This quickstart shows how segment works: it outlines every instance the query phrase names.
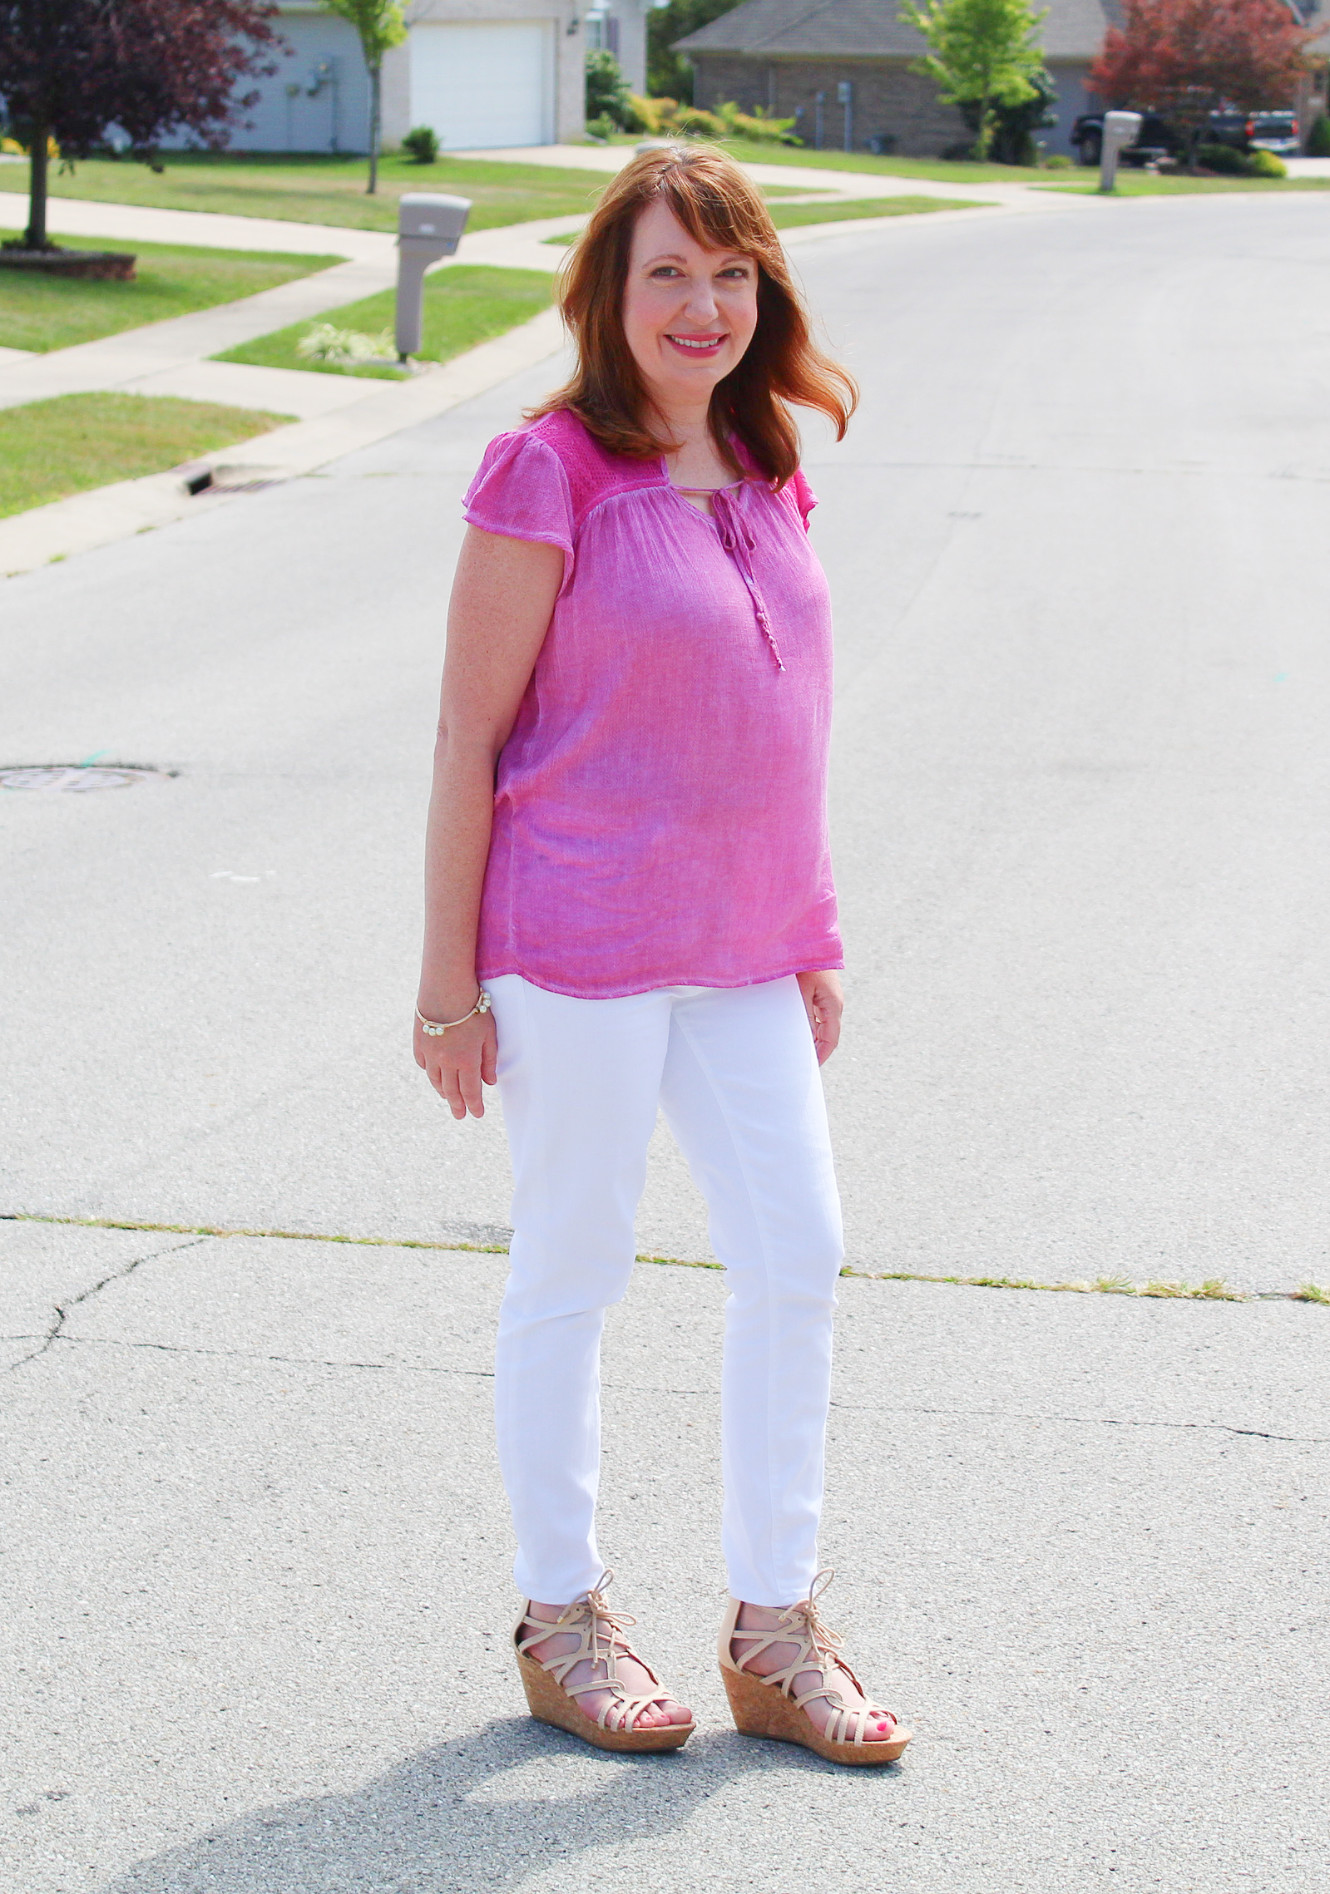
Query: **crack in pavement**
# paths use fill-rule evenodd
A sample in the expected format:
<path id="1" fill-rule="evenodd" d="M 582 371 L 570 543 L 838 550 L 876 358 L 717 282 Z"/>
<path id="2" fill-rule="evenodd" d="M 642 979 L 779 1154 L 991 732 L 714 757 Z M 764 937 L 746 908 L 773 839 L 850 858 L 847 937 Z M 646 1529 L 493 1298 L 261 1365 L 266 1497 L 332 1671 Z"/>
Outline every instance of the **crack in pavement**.
<path id="1" fill-rule="evenodd" d="M 147 1252 L 132 1259 L 129 1263 L 110 1273 L 66 1302 L 55 1304 L 53 1321 L 33 1351 L 7 1366 L 6 1372 L 13 1373 L 45 1355 L 57 1341 L 75 1339 L 63 1335 L 64 1326 L 71 1312 L 112 1284 L 124 1280 L 147 1261 L 196 1246 L 209 1239 L 203 1237 L 195 1237 L 188 1241 Z"/>
<path id="2" fill-rule="evenodd" d="M 1309 1282 L 1294 1290 L 1240 1290 L 1214 1278 L 1194 1287 L 1182 1281 L 1150 1281 L 1140 1285 L 1124 1279 L 1057 1281 L 986 1275 L 935 1274 L 912 1271 L 879 1271 L 846 1262 L 839 1275 L 848 1279 L 1119 1297 L 1132 1299 L 1245 1304 L 1269 1301 L 1288 1301 L 1330 1306 L 1330 1291 Z M 456 1238 L 390 1237 L 258 1227 L 153 1222 L 144 1220 L 17 1211 L 0 1213 L 0 1222 L 32 1222 L 54 1227 L 93 1228 L 169 1233 L 201 1238 L 232 1238 L 337 1244 L 350 1247 L 393 1248 L 428 1252 L 507 1255 L 508 1242 L 477 1242 Z M 725 1266 L 718 1261 L 639 1252 L 634 1259 L 639 1263 L 721 1272 Z"/>
<path id="3" fill-rule="evenodd" d="M 1184 1431 L 1215 1431 L 1237 1436 L 1297 1444 L 1330 1444 L 1330 1436 L 1290 1436 L 1253 1428 L 1245 1428 L 1225 1423 L 1158 1420 L 1018 1413 L 1000 1410 L 964 1410 L 925 1408 L 903 1410 L 918 1415 L 964 1419 L 984 1418 L 1006 1421 L 1017 1420 L 1039 1423 Z M 832 1400 L 830 1408 L 853 1413 L 874 1413 L 878 1409 Z"/>
<path id="4" fill-rule="evenodd" d="M 444 1366 L 392 1361 L 329 1360 L 316 1357 L 291 1357 L 258 1351 L 214 1348 L 112 1337 L 67 1335 L 60 1333 L 50 1337 L 47 1346 L 57 1342 L 65 1345 L 131 1349 L 213 1359 L 268 1363 L 277 1365 L 379 1372 L 399 1372 L 493 1379 L 493 1370 L 472 1370 Z"/>
<path id="5" fill-rule="evenodd" d="M 337 1360 L 315 1357 L 292 1357 L 257 1351 L 221 1349 L 110 1337 L 83 1337 L 66 1335 L 56 1330 L 48 1338 L 40 1354 L 57 1342 L 67 1345 L 120 1348 L 220 1360 L 231 1360 L 346 1371 L 389 1372 L 493 1380 L 493 1370 L 480 1370 L 409 1362 Z M 1330 1437 L 1288 1435 L 1226 1423 L 1158 1420 L 924 1407 L 912 1407 L 901 1410 L 914 1415 L 963 1420 L 986 1419 L 1060 1425 L 1213 1432 L 1280 1443 L 1330 1445 Z M 656 1393 L 675 1398 L 720 1399 L 720 1389 L 670 1388 L 651 1389 L 635 1383 L 620 1384 L 605 1380 L 601 1386 L 608 1392 Z M 832 1412 L 868 1413 L 877 1411 L 857 1404 L 831 1400 Z M 146 1258 L 141 1258 L 120 1274 L 127 1274 Z M 97 1291 L 92 1289 L 76 1300 L 85 1300 Z"/>

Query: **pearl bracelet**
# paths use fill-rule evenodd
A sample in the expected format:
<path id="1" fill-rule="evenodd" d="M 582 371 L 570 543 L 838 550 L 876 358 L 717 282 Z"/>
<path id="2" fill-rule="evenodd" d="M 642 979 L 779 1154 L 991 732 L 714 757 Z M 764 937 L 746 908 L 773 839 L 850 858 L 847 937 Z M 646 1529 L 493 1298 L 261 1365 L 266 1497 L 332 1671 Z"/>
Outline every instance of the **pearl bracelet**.
<path id="1" fill-rule="evenodd" d="M 415 1016 L 427 1036 L 439 1036 L 477 1016 L 489 1012 L 492 1003 L 490 994 L 481 987 L 476 1005 L 467 1014 L 456 1020 L 449 1022 L 437 1022 L 426 1019 L 416 1007 Z"/>

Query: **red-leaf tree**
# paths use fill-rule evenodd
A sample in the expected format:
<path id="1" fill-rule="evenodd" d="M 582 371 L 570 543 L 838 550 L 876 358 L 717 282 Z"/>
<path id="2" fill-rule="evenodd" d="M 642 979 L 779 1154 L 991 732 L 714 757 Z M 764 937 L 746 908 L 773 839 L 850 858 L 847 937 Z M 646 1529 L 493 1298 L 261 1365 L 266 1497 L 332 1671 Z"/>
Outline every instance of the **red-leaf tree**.
<path id="1" fill-rule="evenodd" d="M 1087 85 L 1113 106 L 1155 110 L 1187 134 L 1189 163 L 1193 165 L 1196 145 L 1211 113 L 1227 106 L 1242 111 L 1286 106 L 1293 101 L 1314 32 L 1303 27 L 1284 0 L 1124 0 L 1124 25 L 1110 29 L 1088 75 Z"/>
<path id="2" fill-rule="evenodd" d="M 161 138 L 183 129 L 215 149 L 225 145 L 230 127 L 258 96 L 236 94 L 243 79 L 275 71 L 267 55 L 284 44 L 269 23 L 278 9 L 272 0 L 0 0 L 0 88 L 12 127 L 31 152 L 31 192 L 24 248 L 48 249 L 47 214 L 48 141 L 54 139 L 66 159 L 86 158 L 116 125 L 125 132 L 135 157 L 154 162 Z"/>

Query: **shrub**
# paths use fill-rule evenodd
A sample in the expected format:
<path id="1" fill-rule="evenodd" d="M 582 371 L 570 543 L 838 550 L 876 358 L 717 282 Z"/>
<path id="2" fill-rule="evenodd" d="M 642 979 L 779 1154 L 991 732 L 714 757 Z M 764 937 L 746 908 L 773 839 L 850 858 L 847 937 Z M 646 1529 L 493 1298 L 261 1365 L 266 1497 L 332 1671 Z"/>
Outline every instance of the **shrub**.
<path id="1" fill-rule="evenodd" d="M 1244 153 L 1229 145 L 1202 144 L 1197 149 L 1196 162 L 1209 171 L 1226 176 L 1246 176 L 1271 179 L 1284 178 L 1288 176 L 1286 165 L 1273 153 L 1261 150 Z"/>
<path id="2" fill-rule="evenodd" d="M 1058 170 L 1073 169 L 1073 161 L 1071 157 L 1062 153 L 1055 153 L 1048 156 L 1045 161 L 1045 168 Z"/>
<path id="3" fill-rule="evenodd" d="M 715 113 L 693 106 L 685 106 L 678 109 L 672 129 L 688 135 L 720 140 L 726 136 L 726 125 Z"/>
<path id="4" fill-rule="evenodd" d="M 393 362 L 397 361 L 397 351 L 392 333 L 386 330 L 375 336 L 348 329 L 339 329 L 333 324 L 324 322 L 312 326 L 296 343 L 296 354 L 302 358 L 338 366 L 354 366 L 364 363 Z"/>
<path id="5" fill-rule="evenodd" d="M 1195 151 L 1195 163 L 1218 175 L 1239 176 L 1248 174 L 1248 161 L 1245 155 L 1232 146 L 1215 144 L 1200 144 Z"/>
<path id="6" fill-rule="evenodd" d="M 755 106 L 752 114 L 745 114 L 732 100 L 716 105 L 715 115 L 724 126 L 728 136 L 758 141 L 798 145 L 802 142 L 794 133 L 795 118 L 780 119 L 768 115 L 762 106 Z"/>
<path id="7" fill-rule="evenodd" d="M 1321 113 L 1314 121 L 1310 130 L 1306 149 L 1309 156 L 1324 157 L 1330 156 L 1330 118 Z"/>
<path id="8" fill-rule="evenodd" d="M 1057 124 L 1057 114 L 1051 107 L 1057 96 L 1056 83 L 1046 69 L 1041 67 L 1027 72 L 1024 76 L 1033 89 L 1029 97 L 1015 104 L 991 103 L 988 108 L 986 151 L 982 150 L 985 141 L 981 100 L 975 99 L 960 100 L 957 107 L 967 128 L 975 137 L 974 155 L 998 163 L 1026 166 L 1036 162 L 1034 132 Z"/>
<path id="9" fill-rule="evenodd" d="M 627 101 L 628 106 L 637 122 L 633 128 L 652 136 L 663 136 L 673 128 L 679 102 L 670 97 L 648 98 L 629 93 Z"/>
<path id="10" fill-rule="evenodd" d="M 422 125 L 413 128 L 402 138 L 401 147 L 404 154 L 414 163 L 429 164 L 436 162 L 439 156 L 439 142 L 437 134 L 432 127 Z"/>
<path id="11" fill-rule="evenodd" d="M 606 143 L 622 128 L 606 113 L 602 113 L 598 117 L 587 119 L 585 123 L 585 132 L 588 137 Z"/>
<path id="12" fill-rule="evenodd" d="M 593 122 L 608 118 L 613 130 L 635 130 L 637 126 L 629 104 L 630 94 L 617 60 L 611 52 L 602 48 L 588 51 L 585 63 L 585 111 L 589 130 Z"/>

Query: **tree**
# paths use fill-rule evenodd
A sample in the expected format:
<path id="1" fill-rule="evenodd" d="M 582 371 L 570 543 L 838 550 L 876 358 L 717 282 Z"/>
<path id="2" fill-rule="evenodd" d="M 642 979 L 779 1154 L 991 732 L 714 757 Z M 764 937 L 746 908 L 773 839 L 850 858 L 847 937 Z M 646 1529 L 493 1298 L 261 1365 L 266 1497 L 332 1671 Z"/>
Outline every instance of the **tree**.
<path id="1" fill-rule="evenodd" d="M 672 51 L 673 42 L 699 29 L 733 8 L 737 0 L 667 0 L 667 4 L 652 7 L 647 17 L 647 92 L 650 97 L 671 97 L 682 103 L 693 103 L 693 66 L 687 56 Z"/>
<path id="2" fill-rule="evenodd" d="M 318 0 L 324 10 L 348 21 L 358 34 L 366 67 L 370 77 L 371 101 L 369 136 L 369 171 L 366 194 L 376 194 L 381 130 L 381 71 L 384 54 L 407 38 L 407 29 L 403 16 L 401 0 Z"/>
<path id="3" fill-rule="evenodd" d="M 620 130 L 637 129 L 636 121 L 629 103 L 629 89 L 615 56 L 606 49 L 593 49 L 587 52 L 585 60 L 585 118 L 591 126 L 604 117 Z"/>
<path id="4" fill-rule="evenodd" d="M 1168 119 L 1186 136 L 1189 168 L 1195 169 L 1196 149 L 1211 113 L 1225 107 L 1242 111 L 1290 105 L 1307 62 L 1307 47 L 1316 34 L 1304 27 L 1284 0 L 1126 0 L 1123 27 L 1110 29 L 1086 80 L 1091 88 L 1114 106 L 1153 110 Z"/>
<path id="5" fill-rule="evenodd" d="M 229 127 L 256 101 L 256 93 L 237 97 L 235 88 L 242 79 L 275 71 L 264 55 L 283 43 L 268 22 L 278 9 L 272 0 L 0 0 L 0 83 L 14 132 L 30 153 L 29 217 L 22 248 L 52 250 L 47 231 L 48 154 L 53 140 L 67 162 L 88 157 L 115 124 L 128 136 L 132 156 L 157 165 L 162 137 L 186 129 L 214 149 L 225 145 Z"/>
<path id="6" fill-rule="evenodd" d="M 975 156 L 986 159 L 996 131 L 996 108 L 1018 106 L 1032 100 L 1037 92 L 1036 78 L 1043 68 L 1043 51 L 1033 40 L 1047 13 L 1034 11 L 1027 0 L 930 0 L 925 8 L 906 0 L 899 17 L 916 27 L 933 51 L 913 64 L 913 69 L 933 79 L 943 100 L 963 108 L 972 106 L 977 129 Z"/>
<path id="7" fill-rule="evenodd" d="M 1035 131 L 1057 124 L 1055 107 L 1057 98 L 1056 82 L 1047 70 L 1042 68 L 1030 75 L 1033 90 L 1030 97 L 1015 105 L 998 105 L 993 108 L 992 133 L 989 154 L 996 163 L 1016 165 L 1032 165 L 1036 162 Z M 969 131 L 977 137 L 980 127 L 980 110 L 977 102 L 963 102 L 959 109 Z"/>

